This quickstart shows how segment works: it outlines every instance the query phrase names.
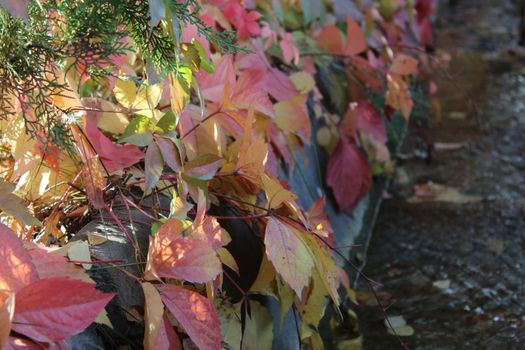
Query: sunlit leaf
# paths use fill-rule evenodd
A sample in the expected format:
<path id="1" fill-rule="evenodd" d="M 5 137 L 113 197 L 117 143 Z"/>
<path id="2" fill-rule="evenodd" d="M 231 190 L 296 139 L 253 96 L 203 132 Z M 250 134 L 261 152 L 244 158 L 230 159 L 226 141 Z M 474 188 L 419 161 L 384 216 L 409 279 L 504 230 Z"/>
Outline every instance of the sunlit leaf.
<path id="1" fill-rule="evenodd" d="M 164 284 L 157 287 L 160 293 L 161 299 L 191 339 L 199 349 L 220 350 L 222 339 L 219 319 L 216 311 L 213 305 L 209 300 L 198 293 L 175 285 Z"/>
<path id="2" fill-rule="evenodd" d="M 26 225 L 33 225 L 40 226 L 41 222 L 33 216 L 27 207 L 23 202 L 22 199 L 13 193 L 15 187 L 11 184 L 0 178 L 0 210 L 12 216 Z"/>
<path id="3" fill-rule="evenodd" d="M 97 290 L 93 284 L 67 278 L 47 278 L 32 282 L 16 293 L 16 305 L 12 328 L 16 332 L 27 336 L 38 341 L 49 342 L 63 340 L 83 330 L 96 319 L 100 312 L 115 294 L 103 293 Z"/>

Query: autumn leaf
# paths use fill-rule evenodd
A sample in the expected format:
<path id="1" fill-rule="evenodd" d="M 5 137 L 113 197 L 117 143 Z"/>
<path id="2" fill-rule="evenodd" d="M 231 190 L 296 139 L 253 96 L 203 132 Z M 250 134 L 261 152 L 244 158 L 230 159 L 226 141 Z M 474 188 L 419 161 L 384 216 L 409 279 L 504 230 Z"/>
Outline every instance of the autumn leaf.
<path id="1" fill-rule="evenodd" d="M 219 319 L 216 311 L 213 305 L 209 300 L 198 293 L 175 285 L 164 284 L 156 287 L 160 293 L 161 299 L 197 347 L 202 350 L 220 350 L 222 339 Z"/>
<path id="2" fill-rule="evenodd" d="M 387 77 L 388 85 L 388 89 L 386 97 L 386 104 L 395 109 L 399 109 L 406 120 L 408 120 L 414 104 L 409 90 L 408 85 L 401 76 L 394 74 L 388 74 Z"/>
<path id="3" fill-rule="evenodd" d="M 145 326 L 144 347 L 146 350 L 181 349 L 180 341 L 169 321 L 165 315 L 164 307 L 160 295 L 155 287 L 150 283 L 146 282 L 141 284 L 144 292 L 145 300 L 145 317 L 144 322 Z"/>
<path id="4" fill-rule="evenodd" d="M 162 171 L 164 167 L 164 163 L 160 149 L 156 143 L 151 143 L 148 147 L 146 152 L 145 159 L 145 173 L 144 177 L 145 181 L 145 188 L 144 195 L 148 195 L 153 189 L 156 185 L 160 178 Z"/>
<path id="5" fill-rule="evenodd" d="M 262 182 L 264 191 L 267 198 L 269 208 L 277 209 L 284 203 L 293 201 L 297 199 L 296 195 L 290 191 L 284 188 L 280 182 L 276 179 L 265 174 L 262 174 Z"/>
<path id="6" fill-rule="evenodd" d="M 336 54 L 343 54 L 343 40 L 341 32 L 335 25 L 331 24 L 323 27 L 317 37 L 316 40 L 319 46 L 329 53 Z"/>
<path id="7" fill-rule="evenodd" d="M 67 277 L 90 283 L 94 283 L 94 281 L 87 275 L 85 270 L 81 267 L 71 263 L 64 257 L 55 253 L 46 251 L 43 247 L 36 245 L 27 247 L 27 251 L 30 255 L 39 278 L 42 279 L 54 277 Z"/>
<path id="8" fill-rule="evenodd" d="M 358 23 L 348 16 L 346 21 L 347 27 L 347 33 L 344 51 L 344 54 L 351 56 L 359 54 L 363 52 L 367 49 L 367 44 L 366 39 Z"/>
<path id="9" fill-rule="evenodd" d="M 86 120 L 86 128 L 85 132 L 94 149 L 99 156 L 102 162 L 109 172 L 111 172 L 129 167 L 140 161 L 144 157 L 144 153 L 141 152 L 139 148 L 133 145 L 118 145 L 114 143 L 101 132 L 89 116 Z"/>
<path id="10" fill-rule="evenodd" d="M 184 174 L 191 177 L 196 178 L 200 180 L 211 180 L 215 175 L 219 169 L 222 158 L 218 156 L 211 154 L 205 154 L 196 158 L 185 164 L 184 168 Z"/>
<path id="11" fill-rule="evenodd" d="M 182 237 L 181 234 L 183 228 L 181 224 L 177 224 L 178 220 L 172 219 L 167 226 L 165 223 L 161 228 L 154 236 L 150 238 L 150 244 L 148 256 L 147 271 L 151 272 L 154 276 L 172 278 L 200 283 L 211 281 L 222 271 L 222 267 L 216 253 L 211 244 L 202 240 L 188 237 Z"/>
<path id="12" fill-rule="evenodd" d="M 410 56 L 403 54 L 398 54 L 395 58 L 390 68 L 390 73 L 401 75 L 409 75 L 416 72 L 419 61 L 414 58 Z"/>
<path id="13" fill-rule="evenodd" d="M 241 348 L 241 350 L 271 350 L 274 336 L 273 330 L 274 326 L 272 315 L 266 307 L 255 301 L 250 303 L 251 314 L 248 317 L 246 321 L 245 331 Z"/>
<path id="14" fill-rule="evenodd" d="M 284 281 L 289 284 L 296 293 L 299 298 L 301 298 L 303 288 L 308 285 L 314 263 L 313 259 L 308 249 L 292 227 L 275 218 L 270 217 L 266 226 L 264 242 L 266 249 L 266 255 Z"/>
<path id="15" fill-rule="evenodd" d="M 293 133 L 299 136 L 304 143 L 309 143 L 311 136 L 311 124 L 306 104 L 307 97 L 303 95 L 298 95 L 289 100 L 279 102 L 274 105 L 276 117 L 275 121 L 277 125 L 281 130 Z"/>
<path id="16" fill-rule="evenodd" d="M 368 134 L 375 138 L 378 142 L 382 143 L 386 143 L 387 139 L 387 133 L 385 123 L 378 109 L 371 103 L 367 101 L 360 101 L 357 106 L 357 127 L 359 130 Z"/>
<path id="17" fill-rule="evenodd" d="M 83 330 L 92 323 L 114 295 L 98 291 L 93 284 L 61 277 L 42 279 L 32 282 L 17 292 L 15 312 L 12 328 L 15 332 L 25 335 L 36 341 L 49 342 L 63 340 Z"/>
<path id="18" fill-rule="evenodd" d="M 4 347 L 8 341 L 9 336 L 11 329 L 11 324 L 14 314 L 15 299 L 15 295 L 13 292 L 6 300 L 0 301 L 1 306 L 0 307 L 0 348 L 4 349 Z"/>
<path id="19" fill-rule="evenodd" d="M 161 99 L 162 89 L 161 84 L 150 85 L 142 84 L 137 90 L 133 81 L 117 79 L 115 82 L 115 86 L 113 91 L 116 99 L 120 104 L 134 113 L 147 116 L 153 120 L 158 121 L 161 116 L 161 112 L 155 109 Z"/>
<path id="20" fill-rule="evenodd" d="M 165 163 L 175 172 L 181 172 L 181 161 L 179 153 L 173 142 L 169 139 L 162 137 L 155 137 L 155 142 L 159 148 Z"/>
<path id="21" fill-rule="evenodd" d="M 33 216 L 25 204 L 24 204 L 22 199 L 13 193 L 15 187 L 11 184 L 0 178 L 0 210 L 12 216 L 16 219 L 20 221 L 29 226 L 33 225 L 40 226 L 41 222 Z"/>
<path id="22" fill-rule="evenodd" d="M 246 146 L 248 147 L 241 151 L 237 162 L 237 168 L 240 174 L 247 179 L 248 179 L 253 183 L 257 185 L 261 185 L 261 176 L 264 172 L 268 154 L 268 144 L 261 139 L 257 139 Z"/>
<path id="23" fill-rule="evenodd" d="M 327 176 L 326 180 L 328 185 L 332 190 L 340 209 L 350 214 L 355 207 L 368 191 L 371 185 L 371 172 L 367 161 L 360 153 L 355 144 L 350 142 L 346 137 L 341 137 L 334 153 L 330 157 L 327 170 Z"/>
<path id="24" fill-rule="evenodd" d="M 8 227 L 0 223 L 0 240 L 3 244 L 0 244 L 0 259 L 2 262 L 0 265 L 0 302 L 4 300 L 11 292 L 15 292 L 27 285 L 38 279 L 37 273 L 34 265 L 31 260 L 31 257 L 24 247 L 22 241 L 15 236 Z"/>

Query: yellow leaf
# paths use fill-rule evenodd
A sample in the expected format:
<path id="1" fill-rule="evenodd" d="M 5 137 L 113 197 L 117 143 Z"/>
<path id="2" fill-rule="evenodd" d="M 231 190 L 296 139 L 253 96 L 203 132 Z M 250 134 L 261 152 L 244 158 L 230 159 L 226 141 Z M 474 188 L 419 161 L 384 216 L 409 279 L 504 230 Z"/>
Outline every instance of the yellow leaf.
<path id="1" fill-rule="evenodd" d="M 302 320 L 312 326 L 317 328 L 322 317 L 323 317 L 325 310 L 327 298 L 327 291 L 322 280 L 322 276 L 316 270 L 313 275 L 312 281 L 308 297 L 305 300 L 305 301 L 299 308 L 300 315 Z"/>
<path id="2" fill-rule="evenodd" d="M 280 207 L 284 202 L 289 202 L 294 201 L 298 198 L 295 194 L 285 189 L 278 180 L 263 173 L 262 178 L 263 188 L 265 192 L 268 202 L 269 208 L 276 209 Z"/>
<path id="3" fill-rule="evenodd" d="M 280 326 L 282 327 L 284 319 L 286 315 L 291 308 L 293 304 L 294 300 L 294 293 L 291 289 L 287 284 L 277 283 L 278 288 L 278 293 L 280 308 Z"/>
<path id="4" fill-rule="evenodd" d="M 257 277 L 255 281 L 250 288 L 250 292 L 262 294 L 268 294 L 271 290 L 270 283 L 274 280 L 276 276 L 276 272 L 273 266 L 265 255 L 263 256 Z"/>
<path id="5" fill-rule="evenodd" d="M 159 332 L 164 311 L 164 306 L 157 290 L 150 282 L 145 282 L 140 284 L 144 292 L 145 300 L 145 317 L 144 322 L 145 326 L 144 343 L 144 348 L 147 350 L 153 350 L 156 342 L 157 336 Z"/>
<path id="6" fill-rule="evenodd" d="M 138 90 L 135 101 L 134 101 L 132 109 L 139 110 L 153 110 L 157 106 L 160 101 L 162 92 L 161 84 L 149 85 L 142 84 Z"/>
<path id="7" fill-rule="evenodd" d="M 339 285 L 337 276 L 338 274 L 338 268 L 333 258 L 328 251 L 325 244 L 320 239 L 312 234 L 301 232 L 300 237 L 308 248 L 315 259 L 314 260 L 316 269 L 322 283 L 336 305 L 339 305 L 339 295 L 337 290 Z"/>
<path id="8" fill-rule="evenodd" d="M 265 236 L 264 241 L 266 249 L 266 254 L 268 258 L 272 263 L 276 270 L 283 279 L 296 293 L 299 299 L 301 298 L 303 288 L 308 285 L 314 264 L 314 259 L 309 250 L 300 237 L 301 233 L 296 230 L 287 224 L 273 217 L 269 217 L 265 232 Z"/>
<path id="9" fill-rule="evenodd" d="M 244 350 L 269 350 L 272 348 L 273 334 L 273 320 L 272 316 L 266 308 L 257 302 L 250 302 L 251 316 L 247 318 L 245 332 L 241 349 Z"/>
<path id="10" fill-rule="evenodd" d="M 240 174 L 256 185 L 261 185 L 261 176 L 264 172 L 268 154 L 268 144 L 261 139 L 257 139 L 245 149 L 241 150 L 237 164 L 237 168 Z"/>
<path id="11" fill-rule="evenodd" d="M 129 120 L 125 114 L 120 112 L 118 108 L 113 104 L 108 101 L 100 100 L 100 107 L 102 111 L 101 116 L 97 124 L 99 128 L 105 131 L 115 134 L 122 134 L 130 123 Z"/>
<path id="12" fill-rule="evenodd" d="M 217 252 L 222 263 L 234 271 L 239 275 L 239 268 L 234 258 L 231 254 L 226 248 L 222 247 L 217 250 Z"/>
<path id="13" fill-rule="evenodd" d="M 297 89 L 301 94 L 306 94 L 312 90 L 315 86 L 315 81 L 311 74 L 307 72 L 303 71 L 302 71 L 291 74 L 289 77 L 290 78 Z"/>
<path id="14" fill-rule="evenodd" d="M 128 109 L 132 109 L 137 96 L 136 87 L 134 82 L 130 80 L 125 80 L 117 79 L 115 82 L 115 86 L 113 90 L 116 100 L 123 106 Z"/>
<path id="15" fill-rule="evenodd" d="M 406 120 L 408 120 L 414 104 L 409 91 L 408 86 L 401 76 L 393 74 L 387 74 L 388 87 L 386 103 L 390 106 L 395 109 L 399 109 Z"/>
<path id="16" fill-rule="evenodd" d="M 301 138 L 303 142 L 309 142 L 311 135 L 311 124 L 306 106 L 307 95 L 298 95 L 289 100 L 279 102 L 274 105 L 275 113 L 275 121 L 277 125 L 281 130 L 295 134 Z"/>

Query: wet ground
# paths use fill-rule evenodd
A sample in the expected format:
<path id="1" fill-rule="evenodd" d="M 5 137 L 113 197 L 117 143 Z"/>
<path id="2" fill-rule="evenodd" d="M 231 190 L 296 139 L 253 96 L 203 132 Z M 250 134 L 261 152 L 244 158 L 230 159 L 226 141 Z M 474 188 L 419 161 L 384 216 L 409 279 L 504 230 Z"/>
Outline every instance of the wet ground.
<path id="1" fill-rule="evenodd" d="M 405 153 L 391 191 L 393 199 L 384 200 L 372 238 L 365 274 L 383 285 L 375 288 L 390 316 L 402 316 L 415 333 L 400 338 L 411 349 L 525 349 L 525 60 L 522 49 L 517 49 L 517 1 L 503 0 L 459 0 L 454 8 L 442 9 L 438 23 L 438 49 L 451 52 L 453 59 L 448 71 L 454 78 L 452 83 L 445 77 L 440 78 L 443 123 L 432 131 L 436 149 L 430 165 L 413 153 Z M 358 290 L 361 304 L 356 310 L 361 320 L 365 350 L 402 349 L 399 340 L 387 332 L 384 316 L 362 278 Z M 414 195 L 414 184 L 425 184 L 429 181 L 456 189 L 463 194 L 480 197 L 478 201 L 456 195 L 447 197 L 451 202 L 411 203 L 408 199 Z"/>

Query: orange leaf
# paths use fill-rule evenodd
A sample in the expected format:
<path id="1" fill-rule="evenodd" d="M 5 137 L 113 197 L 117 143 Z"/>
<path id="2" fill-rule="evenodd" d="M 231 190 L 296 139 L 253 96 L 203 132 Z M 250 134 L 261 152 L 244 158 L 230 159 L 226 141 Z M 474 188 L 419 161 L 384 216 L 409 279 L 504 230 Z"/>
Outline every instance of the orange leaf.
<path id="1" fill-rule="evenodd" d="M 191 339 L 199 349 L 214 350 L 220 350 L 222 341 L 221 331 L 219 319 L 216 311 L 213 305 L 209 300 L 198 293 L 178 286 L 165 284 L 157 287 L 160 293 L 161 299 Z"/>
<path id="2" fill-rule="evenodd" d="M 344 51 L 344 54 L 352 56 L 359 54 L 363 52 L 367 49 L 367 42 L 363 32 L 362 31 L 357 22 L 353 20 L 349 15 L 346 20 L 347 26 L 347 34 Z"/>
<path id="3" fill-rule="evenodd" d="M 213 280 L 222 270 L 221 264 L 217 256 L 210 243 L 197 239 L 181 236 L 182 228 L 182 224 L 177 224 L 178 220 L 171 219 L 167 228 L 165 224 L 150 240 L 150 244 L 148 256 L 147 271 L 158 277 L 164 277 L 190 281 L 190 282 L 203 283 Z"/>
<path id="4" fill-rule="evenodd" d="M 335 54 L 343 54 L 343 40 L 341 31 L 334 25 L 332 24 L 323 27 L 316 40 L 319 46 L 323 49 L 330 53 Z"/>
<path id="5" fill-rule="evenodd" d="M 275 104 L 276 120 L 275 120 L 278 127 L 284 131 L 291 132 L 299 136 L 304 143 L 309 143 L 311 136 L 311 124 L 306 106 L 307 95 L 298 95 L 287 101 L 281 101 Z"/>
<path id="6" fill-rule="evenodd" d="M 394 74 L 405 75 L 409 75 L 417 71 L 417 67 L 419 62 L 414 58 L 410 56 L 404 54 L 400 54 L 396 56 L 390 68 L 390 72 Z"/>
<path id="7" fill-rule="evenodd" d="M 410 92 L 406 83 L 401 76 L 392 74 L 387 75 L 388 84 L 388 88 L 386 102 L 389 106 L 395 109 L 399 109 L 402 113 L 404 117 L 408 120 L 413 107 L 413 101 L 411 97 Z"/>
<path id="8" fill-rule="evenodd" d="M 303 288 L 308 285 L 314 265 L 313 259 L 308 249 L 292 227 L 275 218 L 270 217 L 266 226 L 264 243 L 266 247 L 266 254 L 268 258 L 272 263 L 276 270 L 283 279 L 296 293 L 299 298 L 301 298 Z"/>
<path id="9" fill-rule="evenodd" d="M 4 347 L 8 340 L 11 329 L 11 324 L 13 317 L 14 313 L 15 299 L 15 294 L 11 294 L 5 301 L 2 301 L 0 308 L 0 348 L 4 349 Z"/>

